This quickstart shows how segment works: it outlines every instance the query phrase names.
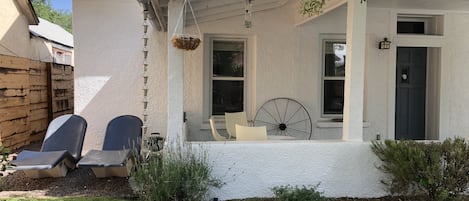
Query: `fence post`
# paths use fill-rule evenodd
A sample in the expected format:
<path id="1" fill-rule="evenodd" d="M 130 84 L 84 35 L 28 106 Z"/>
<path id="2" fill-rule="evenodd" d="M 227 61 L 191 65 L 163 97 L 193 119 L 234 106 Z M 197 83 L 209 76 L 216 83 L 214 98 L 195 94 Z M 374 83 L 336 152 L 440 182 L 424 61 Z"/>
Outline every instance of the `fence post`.
<path id="1" fill-rule="evenodd" d="M 48 102 L 48 122 L 50 122 L 52 121 L 54 117 L 53 114 L 53 90 L 52 73 L 52 69 L 53 63 L 49 62 L 46 63 L 47 79 L 47 84 Z"/>

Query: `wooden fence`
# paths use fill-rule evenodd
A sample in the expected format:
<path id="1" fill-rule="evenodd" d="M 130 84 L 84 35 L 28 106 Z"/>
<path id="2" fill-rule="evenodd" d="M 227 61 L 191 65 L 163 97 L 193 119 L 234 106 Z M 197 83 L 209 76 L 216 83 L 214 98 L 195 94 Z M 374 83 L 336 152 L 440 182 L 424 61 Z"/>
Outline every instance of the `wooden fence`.
<path id="1" fill-rule="evenodd" d="M 73 67 L 71 66 L 36 61 L 24 58 L 0 55 L 0 137 L 4 145 L 12 149 L 16 149 L 36 141 L 41 141 L 44 137 L 49 122 L 54 118 L 62 114 L 73 113 Z"/>

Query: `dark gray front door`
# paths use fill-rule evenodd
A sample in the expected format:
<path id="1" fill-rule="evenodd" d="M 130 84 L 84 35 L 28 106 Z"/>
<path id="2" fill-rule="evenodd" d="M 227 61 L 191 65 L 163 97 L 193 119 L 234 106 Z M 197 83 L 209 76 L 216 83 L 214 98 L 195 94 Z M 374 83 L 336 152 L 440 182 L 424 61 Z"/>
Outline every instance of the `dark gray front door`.
<path id="1" fill-rule="evenodd" d="M 397 47 L 397 54 L 396 87 L 396 103 L 395 126 L 395 136 L 396 140 L 406 139 L 419 140 L 425 139 L 425 116 L 426 88 L 426 74 L 427 52 L 427 48 L 423 47 Z"/>

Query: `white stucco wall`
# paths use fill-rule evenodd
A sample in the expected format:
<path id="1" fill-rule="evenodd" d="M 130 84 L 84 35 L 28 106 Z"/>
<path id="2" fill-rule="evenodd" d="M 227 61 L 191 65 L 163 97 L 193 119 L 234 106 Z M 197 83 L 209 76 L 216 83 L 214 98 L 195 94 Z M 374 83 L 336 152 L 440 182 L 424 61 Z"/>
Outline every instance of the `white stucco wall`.
<path id="1" fill-rule="evenodd" d="M 469 137 L 469 126 L 468 122 L 469 118 L 469 108 L 467 103 L 469 103 L 469 81 L 467 78 L 469 71 L 468 65 L 469 61 L 469 46 L 468 48 L 469 40 L 467 36 L 469 32 L 469 27 L 467 26 L 469 22 L 469 14 L 456 13 L 448 15 L 447 21 L 448 25 L 446 36 L 446 45 L 443 50 L 444 59 L 442 67 L 442 77 L 441 100 L 440 139 L 456 135 L 467 137 Z"/>
<path id="2" fill-rule="evenodd" d="M 208 160 L 213 168 L 213 176 L 227 183 L 219 189 L 212 189 L 210 197 L 217 197 L 222 200 L 255 197 L 273 197 L 272 188 L 276 186 L 289 185 L 295 186 L 312 185 L 320 184 L 318 190 L 323 192 L 326 197 L 380 197 L 385 195 L 384 186 L 379 182 L 386 177 L 374 166 L 379 164 L 378 160 L 370 150 L 370 143 L 331 141 L 295 141 L 283 142 L 267 141 L 265 142 L 229 142 L 191 143 L 195 149 L 201 149 L 208 153 Z"/>
<path id="3" fill-rule="evenodd" d="M 21 13 L 20 9 L 17 5 L 15 0 L 3 0 L 0 4 L 0 44 L 0 54 L 20 57 L 27 58 L 31 58 L 31 43 L 29 39 L 29 35 L 28 22 L 26 17 Z"/>
<path id="4" fill-rule="evenodd" d="M 120 115 L 130 114 L 142 117 L 143 108 L 142 99 L 143 90 L 142 85 L 143 43 L 142 38 L 143 34 L 143 17 L 141 9 L 137 2 L 133 0 L 73 0 L 73 22 L 75 33 L 74 39 L 75 49 L 75 113 L 83 116 L 88 121 L 88 127 L 84 143 L 83 154 L 92 149 L 101 149 L 106 125 L 111 119 Z"/>

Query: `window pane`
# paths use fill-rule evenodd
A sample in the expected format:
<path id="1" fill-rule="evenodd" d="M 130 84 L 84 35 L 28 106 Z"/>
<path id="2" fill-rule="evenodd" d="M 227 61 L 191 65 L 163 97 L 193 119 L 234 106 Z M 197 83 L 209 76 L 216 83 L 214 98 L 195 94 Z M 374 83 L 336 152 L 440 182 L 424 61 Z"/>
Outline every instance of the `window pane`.
<path id="1" fill-rule="evenodd" d="M 224 115 L 225 112 L 239 112 L 244 110 L 243 89 L 244 91 L 244 81 L 230 81 L 214 80 L 212 84 L 213 88 L 212 95 L 212 115 Z"/>
<path id="2" fill-rule="evenodd" d="M 341 114 L 343 113 L 344 93 L 344 81 L 342 80 L 325 80 L 324 83 L 324 114 Z"/>
<path id="3" fill-rule="evenodd" d="M 397 33 L 412 34 L 425 34 L 425 23 L 423 22 L 400 21 L 398 21 L 397 24 Z"/>
<path id="4" fill-rule="evenodd" d="M 213 41 L 213 76 L 215 77 L 219 76 L 232 77 L 243 77 L 244 65 L 244 41 Z"/>
<path id="5" fill-rule="evenodd" d="M 329 41 L 325 42 L 325 54 L 324 59 L 325 71 L 325 75 L 326 77 L 330 77 L 345 76 L 345 68 L 346 50 L 346 46 L 345 42 L 338 42 Z"/>

